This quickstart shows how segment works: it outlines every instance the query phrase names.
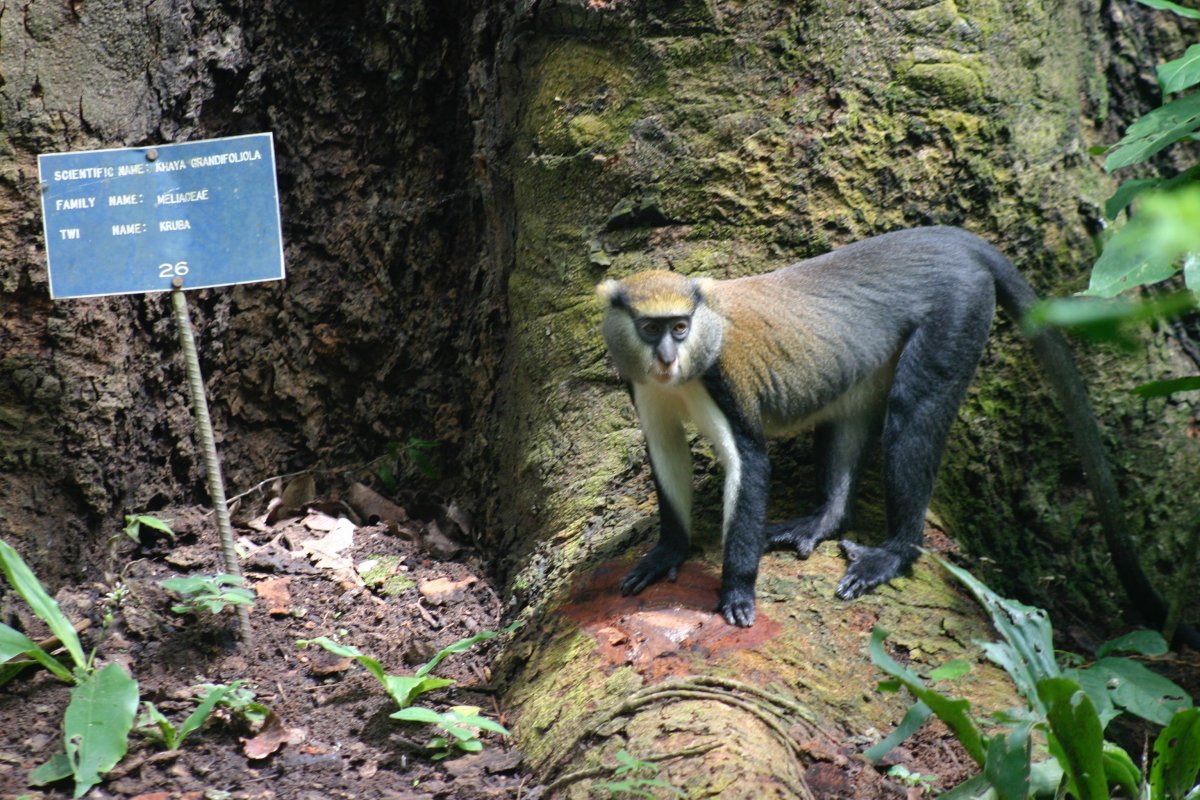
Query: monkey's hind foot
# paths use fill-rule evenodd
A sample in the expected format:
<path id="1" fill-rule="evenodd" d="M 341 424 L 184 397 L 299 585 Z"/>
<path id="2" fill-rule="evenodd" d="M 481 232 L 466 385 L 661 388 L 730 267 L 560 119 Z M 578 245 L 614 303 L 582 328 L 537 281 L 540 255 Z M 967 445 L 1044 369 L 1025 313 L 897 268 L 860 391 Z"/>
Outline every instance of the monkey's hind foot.
<path id="1" fill-rule="evenodd" d="M 624 579 L 621 585 L 621 593 L 626 596 L 639 593 L 648 586 L 665 576 L 672 582 L 676 580 L 679 565 L 686 559 L 686 552 L 682 553 L 673 548 L 659 544 L 643 557 Z"/>
<path id="2" fill-rule="evenodd" d="M 818 544 L 834 535 L 836 529 L 822 525 L 823 515 L 814 515 L 767 525 L 764 530 L 768 549 L 794 549 L 801 558 L 808 559 Z"/>
<path id="3" fill-rule="evenodd" d="M 756 616 L 755 601 L 753 589 L 746 590 L 730 588 L 731 589 L 722 589 L 716 611 L 723 616 L 730 625 L 741 627 L 749 627 L 753 625 Z"/>
<path id="4" fill-rule="evenodd" d="M 892 550 L 860 545 L 848 540 L 841 540 L 840 546 L 849 563 L 845 576 L 840 581 L 836 590 L 836 597 L 845 600 L 854 599 L 895 578 L 912 562 L 913 558 L 906 558 Z"/>

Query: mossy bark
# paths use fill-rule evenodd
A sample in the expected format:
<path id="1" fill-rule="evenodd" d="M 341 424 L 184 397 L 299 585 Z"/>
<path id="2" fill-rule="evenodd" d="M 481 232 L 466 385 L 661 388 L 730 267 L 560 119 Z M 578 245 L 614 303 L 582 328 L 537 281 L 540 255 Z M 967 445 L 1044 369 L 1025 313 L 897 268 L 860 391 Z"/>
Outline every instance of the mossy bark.
<path id="1" fill-rule="evenodd" d="M 571 617 L 572 598 L 605 596 L 572 583 L 602 561 L 641 552 L 656 533 L 655 512 L 636 415 L 602 351 L 595 283 L 651 266 L 720 278 L 761 272 L 888 229 L 928 224 L 961 224 L 999 245 L 1042 292 L 1064 294 L 1085 286 L 1100 204 L 1114 186 L 1087 149 L 1114 137 L 1107 79 L 1128 71 L 1128 52 L 1109 34 L 1113 21 L 1099 3 L 896 2 L 871 5 L 829 1 L 801 3 L 553 3 L 536 6 L 515 67 L 521 80 L 510 160 L 516 239 L 507 297 L 512 316 L 498 433 L 506 546 L 514 604 L 532 609 L 539 644 L 525 652 L 508 699 L 517 709 L 517 729 L 536 767 L 553 773 L 577 743 L 593 761 L 621 743 L 659 751 L 640 728 L 693 732 L 684 739 L 727 743 L 722 727 L 745 725 L 745 711 L 717 702 L 698 714 L 689 708 L 639 710 L 611 721 L 604 712 L 632 690 L 663 678 L 650 667 L 597 667 L 606 648 L 635 649 L 641 639 L 620 627 L 628 616 L 651 612 L 670 599 L 623 606 L 590 628 Z M 964 544 L 972 568 L 1005 592 L 1121 624 L 1114 611 L 1123 605 L 1059 411 L 1011 321 L 1000 320 L 951 438 L 932 510 L 941 525 Z M 969 641 L 984 635 L 975 607 L 962 601 L 927 564 L 874 596 L 846 605 L 831 596 L 841 561 L 830 543 L 808 562 L 769 553 L 759 585 L 764 619 L 780 626 L 769 642 L 732 653 L 681 649 L 687 675 L 753 675 L 809 709 L 819 728 L 861 735 L 896 722 L 899 707 L 873 698 L 874 671 L 864 660 L 869 629 L 878 620 L 894 631 L 922 667 L 972 650 Z M 1132 399 L 1127 388 L 1168 367 L 1187 367 L 1178 343 L 1162 331 L 1149 333 L 1135 353 L 1078 346 L 1148 569 L 1169 584 L 1155 554 L 1180 558 L 1184 525 L 1200 508 L 1190 485 L 1199 443 L 1188 437 L 1189 405 Z M 705 615 L 715 601 L 719 480 L 710 457 L 700 457 L 696 552 L 713 593 L 684 607 Z M 775 446 L 772 516 L 792 515 L 813 501 L 802 441 Z M 763 765 L 742 761 L 736 779 L 788 785 L 795 762 L 774 750 Z M 672 773 L 697 796 L 714 796 L 712 750 Z M 979 708 L 1000 708 L 1003 682 L 984 665 L 977 666 Z M 852 536 L 879 538 L 879 514 L 866 513 Z M 878 504 L 878 489 L 868 486 L 865 500 Z"/>

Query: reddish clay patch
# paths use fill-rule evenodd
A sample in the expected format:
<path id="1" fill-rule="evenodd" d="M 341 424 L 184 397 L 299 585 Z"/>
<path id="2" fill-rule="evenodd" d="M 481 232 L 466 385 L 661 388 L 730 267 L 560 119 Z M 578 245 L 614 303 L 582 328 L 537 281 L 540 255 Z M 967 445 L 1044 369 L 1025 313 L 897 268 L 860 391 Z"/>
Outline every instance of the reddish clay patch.
<path id="1" fill-rule="evenodd" d="M 720 579 L 695 562 L 682 565 L 676 582 L 662 581 L 655 583 L 636 596 L 621 596 L 620 581 L 631 567 L 630 561 L 606 561 L 580 581 L 563 613 L 582 628 L 596 637 L 601 657 L 610 665 L 629 665 L 639 672 L 652 678 L 691 673 L 690 664 L 694 658 L 706 659 L 726 652 L 755 648 L 775 637 L 781 627 L 759 610 L 755 624 L 749 628 L 733 627 L 714 611 Z"/>

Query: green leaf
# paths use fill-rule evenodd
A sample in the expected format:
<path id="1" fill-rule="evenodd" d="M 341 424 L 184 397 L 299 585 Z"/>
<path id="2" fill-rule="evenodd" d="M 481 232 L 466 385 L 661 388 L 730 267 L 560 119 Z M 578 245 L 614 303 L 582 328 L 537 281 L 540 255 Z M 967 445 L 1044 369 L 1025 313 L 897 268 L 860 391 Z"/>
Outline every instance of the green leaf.
<path id="1" fill-rule="evenodd" d="M 1105 203 L 1105 217 L 1110 220 L 1115 220 L 1122 210 L 1129 206 L 1140 194 L 1149 189 L 1156 187 L 1162 182 L 1160 178 L 1142 178 L 1140 179 L 1130 179 L 1122 182 L 1116 191 Z"/>
<path id="2" fill-rule="evenodd" d="M 1181 378 L 1150 382 L 1136 386 L 1131 390 L 1134 394 L 1145 397 L 1162 397 L 1171 395 L 1179 392 L 1200 390 L 1200 376 L 1189 376 Z"/>
<path id="3" fill-rule="evenodd" d="M 1103 734 L 1101 724 L 1094 705 L 1079 685 L 1066 678 L 1049 678 L 1038 682 L 1039 696 L 1046 710 L 1046 717 L 1050 727 L 1048 742 L 1051 752 L 1058 760 L 1068 780 L 1068 791 L 1081 800 L 1109 800 L 1102 756 Z"/>
<path id="4" fill-rule="evenodd" d="M 138 731 L 149 738 L 158 740 L 168 751 L 177 749 L 179 739 L 178 732 L 173 723 L 151 702 L 146 701 L 142 703 L 143 715 L 138 718 L 135 726 Z"/>
<path id="5" fill-rule="evenodd" d="M 1154 745 L 1155 757 L 1150 770 L 1151 800 L 1177 800 L 1193 794 L 1189 790 L 1195 785 L 1200 768 L 1200 709 L 1192 708 L 1177 712 L 1157 738 Z"/>
<path id="6" fill-rule="evenodd" d="M 455 680 L 432 677 L 423 677 L 392 675 L 385 675 L 382 680 L 385 689 L 401 709 L 409 706 L 422 694 L 454 684 Z"/>
<path id="7" fill-rule="evenodd" d="M 49 596 L 36 577 L 17 552 L 5 540 L 0 540 L 0 567 L 9 583 L 26 602 L 37 616 L 42 619 L 70 654 L 76 667 L 83 668 L 87 663 L 79 637 L 73 626 L 63 613 L 55 600 Z"/>
<path id="8" fill-rule="evenodd" d="M 969 755 L 981 766 L 984 762 L 985 751 L 982 736 L 976 724 L 969 716 L 970 703 L 964 699 L 952 699 L 926 687 L 917 675 L 895 661 L 884 649 L 883 642 L 888 632 L 877 625 L 873 631 L 870 646 L 871 659 L 874 664 L 902 682 L 915 697 L 925 703 L 953 732 Z"/>
<path id="9" fill-rule="evenodd" d="M 1184 259 L 1183 272 L 1185 284 L 1195 297 L 1200 301 L 1200 248 L 1187 253 Z"/>
<path id="10" fill-rule="evenodd" d="M 928 676 L 933 683 L 956 679 L 970 672 L 971 666 L 969 662 L 963 659 L 955 659 L 931 671 Z"/>
<path id="11" fill-rule="evenodd" d="M 1041 707 L 1036 683 L 1046 678 L 1058 677 L 1061 671 L 1054 657 L 1051 626 L 1045 611 L 998 595 L 968 572 L 934 555 L 933 559 L 962 582 L 990 614 L 994 627 L 1006 641 L 981 644 L 989 659 L 1006 669 L 1021 693 L 1036 709 Z"/>
<path id="12" fill-rule="evenodd" d="M 23 634 L 7 625 L 0 623 L 0 665 L 19 655 L 26 655 L 43 666 L 58 678 L 69 683 L 74 681 L 71 671 L 43 650 L 32 640 Z M 10 673 L 7 677 L 0 680 L 0 686 L 21 670 L 17 669 Z"/>
<path id="13" fill-rule="evenodd" d="M 1030 784 L 1031 745 L 1030 736 L 1033 722 L 1028 722 L 1016 727 L 1007 737 L 998 733 L 988 740 L 987 757 L 984 767 L 984 775 L 995 790 L 1000 800 L 1025 800 L 1029 796 Z"/>
<path id="14" fill-rule="evenodd" d="M 1167 10 L 1181 16 L 1193 19 L 1200 19 L 1200 11 L 1184 7 L 1176 3 L 1169 0 L 1137 0 L 1142 4 L 1158 10 Z"/>
<path id="15" fill-rule="evenodd" d="M 1161 634 L 1154 630 L 1139 629 L 1103 643 L 1096 651 L 1095 656 L 1099 660 L 1114 652 L 1130 652 L 1146 656 L 1161 656 L 1168 652 L 1168 644 Z"/>
<path id="16" fill-rule="evenodd" d="M 419 706 L 409 706 L 392 713 L 388 717 L 405 721 L 420 722 L 437 725 L 442 723 L 442 715 L 432 709 Z"/>
<path id="17" fill-rule="evenodd" d="M 1111 172 L 1122 167 L 1145 161 L 1168 146 L 1187 137 L 1200 127 L 1200 93 L 1194 93 L 1168 102 L 1144 115 L 1129 126 L 1124 137 L 1111 149 L 1105 160 L 1104 167 L 1106 171 Z"/>
<path id="18" fill-rule="evenodd" d="M 1200 82 L 1200 43 L 1190 45 L 1183 57 L 1162 64 L 1157 67 L 1158 81 L 1164 95 L 1181 91 L 1190 87 Z"/>
<path id="19" fill-rule="evenodd" d="M 1089 669 L 1074 668 L 1063 670 L 1063 677 L 1075 681 L 1088 695 L 1096 709 L 1101 722 L 1102 728 L 1106 728 L 1109 722 L 1121 714 L 1114 703 L 1108 687 L 1106 672 Z"/>
<path id="20" fill-rule="evenodd" d="M 232 691 L 233 687 L 229 686 L 216 686 L 211 688 L 192 713 L 188 716 L 180 727 L 176 747 L 181 744 L 187 735 L 201 727 L 210 715 L 214 707 Z"/>
<path id="21" fill-rule="evenodd" d="M 1107 783 L 1111 786 L 1116 786 L 1120 788 L 1125 797 L 1133 798 L 1141 797 L 1142 781 L 1141 772 L 1124 749 L 1108 741 L 1104 741 L 1102 759 Z"/>
<path id="22" fill-rule="evenodd" d="M 1176 270 L 1171 253 L 1164 250 L 1149 221 L 1142 213 L 1114 233 L 1095 263 L 1085 294 L 1096 297 L 1111 298 L 1131 288 L 1164 280 L 1175 274 Z"/>
<path id="23" fill-rule="evenodd" d="M 1170 680 L 1150 670 L 1140 663 L 1123 657 L 1106 657 L 1098 661 L 1086 670 L 1103 677 L 1114 704 L 1142 718 L 1165 726 L 1177 711 L 1192 706 L 1192 702 L 1186 691 Z"/>
<path id="24" fill-rule="evenodd" d="M 41 786 L 68 778 L 73 774 L 72 764 L 65 753 L 58 753 L 43 764 L 33 770 L 30 776 L 30 785 Z"/>
<path id="25" fill-rule="evenodd" d="M 919 701 L 911 705 L 895 730 L 884 739 L 864 752 L 864 756 L 872 763 L 876 764 L 892 750 L 920 728 L 932 713 L 930 707 L 923 702 Z"/>
<path id="26" fill-rule="evenodd" d="M 89 675 L 72 688 L 71 697 L 64 716 L 64 739 L 67 756 L 72 765 L 75 778 L 75 797 L 79 798 L 100 781 L 100 775 L 112 769 L 126 754 L 128 736 L 132 727 L 138 704 L 138 684 L 117 663 L 111 663 Z"/>
<path id="27" fill-rule="evenodd" d="M 430 672 L 446 657 L 451 654 L 463 652 L 469 649 L 477 643 L 493 638 L 500 634 L 495 631 L 484 630 L 474 635 L 455 642 L 440 651 L 429 661 L 416 670 L 415 675 L 419 677 L 426 675 Z M 508 632 L 514 629 L 514 626 L 510 626 L 504 632 Z"/>

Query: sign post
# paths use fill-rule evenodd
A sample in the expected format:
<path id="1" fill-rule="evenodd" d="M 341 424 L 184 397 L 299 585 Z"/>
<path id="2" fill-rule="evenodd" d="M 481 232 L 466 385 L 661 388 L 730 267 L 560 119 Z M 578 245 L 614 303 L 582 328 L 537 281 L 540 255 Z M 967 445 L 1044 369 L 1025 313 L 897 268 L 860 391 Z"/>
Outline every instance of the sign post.
<path id="1" fill-rule="evenodd" d="M 224 570 L 240 576 L 223 482 L 184 290 L 284 279 L 284 267 L 272 135 L 266 133 L 152 147 L 44 154 L 38 157 L 51 298 L 64 299 L 171 290 L 174 316 L 185 361 L 199 441 L 220 536 Z M 245 606 L 238 606 L 243 635 L 249 635 L 248 614 Z"/>

